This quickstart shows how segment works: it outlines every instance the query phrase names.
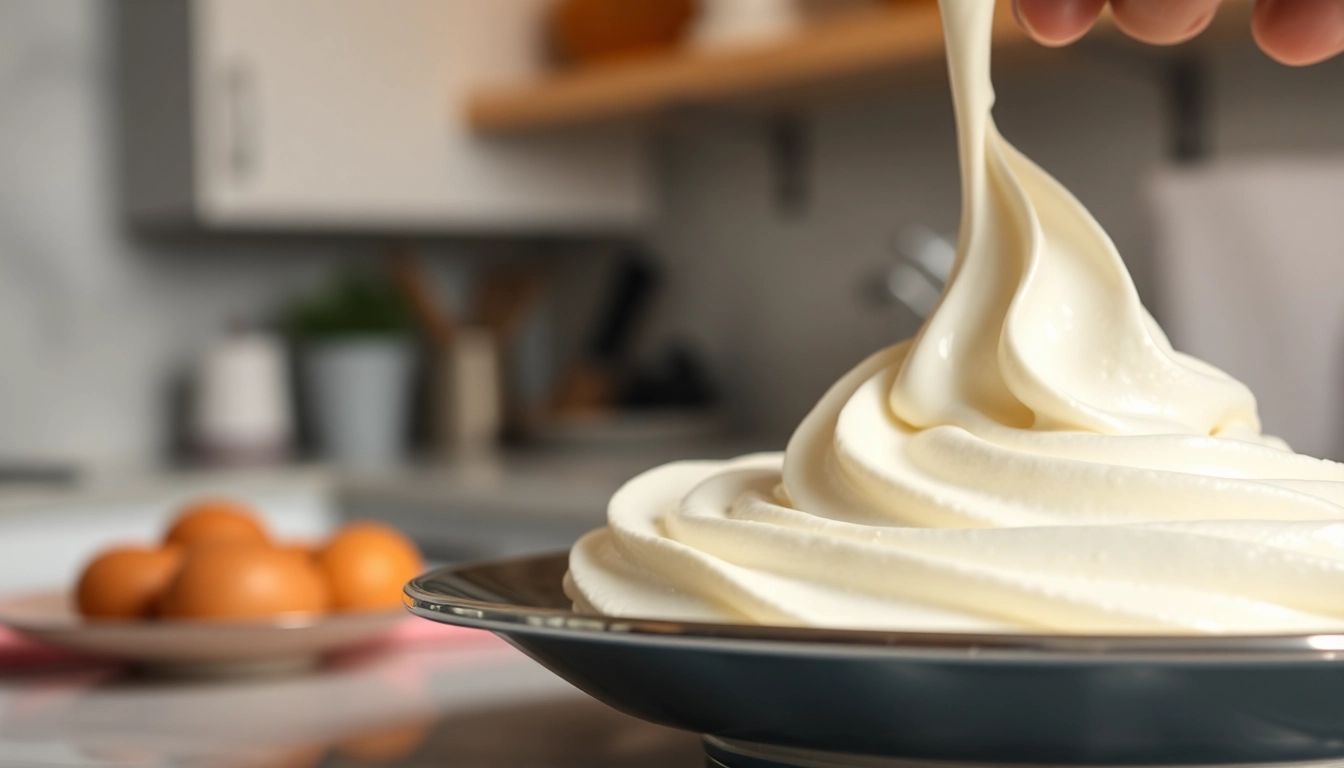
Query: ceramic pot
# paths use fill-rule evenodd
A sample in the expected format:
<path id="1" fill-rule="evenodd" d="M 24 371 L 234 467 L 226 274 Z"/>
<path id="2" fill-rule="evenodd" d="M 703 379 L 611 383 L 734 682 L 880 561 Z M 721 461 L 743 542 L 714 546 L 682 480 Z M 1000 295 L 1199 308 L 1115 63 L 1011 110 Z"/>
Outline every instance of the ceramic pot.
<path id="1" fill-rule="evenodd" d="M 303 350 L 305 401 L 321 458 L 340 464 L 368 468 L 389 467 L 406 458 L 407 428 L 415 347 L 409 339 L 398 336 L 367 336 L 311 341 Z"/>

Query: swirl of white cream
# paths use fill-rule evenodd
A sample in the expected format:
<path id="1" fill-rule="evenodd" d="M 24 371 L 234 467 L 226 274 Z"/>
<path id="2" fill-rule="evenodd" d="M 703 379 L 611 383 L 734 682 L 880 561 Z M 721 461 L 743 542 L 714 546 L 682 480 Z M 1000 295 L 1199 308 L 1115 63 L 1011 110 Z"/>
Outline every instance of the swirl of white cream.
<path id="1" fill-rule="evenodd" d="M 1344 465 L 1295 454 L 1279 441 L 1261 435 L 1254 398 L 1244 385 L 1209 365 L 1176 352 L 1144 308 L 1110 239 L 1078 201 L 1003 139 L 993 123 L 989 62 L 992 2 L 941 0 L 962 165 L 963 211 L 957 263 L 941 303 L 915 338 L 871 356 L 832 387 L 798 428 L 784 453 L 751 456 L 728 462 L 683 462 L 660 467 L 630 481 L 611 500 L 608 527 L 586 536 L 573 550 L 566 587 L 580 609 L 611 615 L 839 627 L 982 631 L 1263 633 L 1344 629 Z"/>

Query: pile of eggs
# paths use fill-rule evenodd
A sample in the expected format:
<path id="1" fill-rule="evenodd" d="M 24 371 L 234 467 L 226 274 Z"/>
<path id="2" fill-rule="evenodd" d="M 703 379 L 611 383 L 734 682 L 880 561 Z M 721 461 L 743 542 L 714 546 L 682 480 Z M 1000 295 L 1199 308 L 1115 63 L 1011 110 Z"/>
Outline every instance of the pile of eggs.
<path id="1" fill-rule="evenodd" d="M 189 504 L 181 510 L 158 546 L 121 546 L 101 552 L 84 569 L 76 590 L 76 606 L 83 616 L 100 619 L 244 620 L 341 611 L 384 610 L 400 606 L 403 585 L 424 567 L 415 545 L 393 528 L 374 522 L 352 522 L 337 530 L 327 541 L 314 545 L 275 542 L 251 507 L 230 499 L 208 499 Z"/>

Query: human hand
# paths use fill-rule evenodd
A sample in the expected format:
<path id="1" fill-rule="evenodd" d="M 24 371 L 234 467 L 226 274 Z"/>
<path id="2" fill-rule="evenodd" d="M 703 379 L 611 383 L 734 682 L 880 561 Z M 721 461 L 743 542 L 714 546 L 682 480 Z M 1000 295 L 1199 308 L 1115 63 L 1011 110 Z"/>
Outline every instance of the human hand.
<path id="1" fill-rule="evenodd" d="M 1252 20 L 1252 31 L 1257 42 L 1268 55 L 1284 64 L 1300 66 L 1316 63 L 1344 51 L 1344 0 L 1256 0 Z M 1122 31 L 1139 40 L 1162 45 L 1178 43 L 1196 36 L 1211 22 L 1221 0 L 1110 0 L 1116 24 Z M 1044 44 L 1056 46 L 1068 44 L 1083 36 L 1098 18 L 1107 0 L 1013 0 L 1016 16 L 1032 37 Z"/>

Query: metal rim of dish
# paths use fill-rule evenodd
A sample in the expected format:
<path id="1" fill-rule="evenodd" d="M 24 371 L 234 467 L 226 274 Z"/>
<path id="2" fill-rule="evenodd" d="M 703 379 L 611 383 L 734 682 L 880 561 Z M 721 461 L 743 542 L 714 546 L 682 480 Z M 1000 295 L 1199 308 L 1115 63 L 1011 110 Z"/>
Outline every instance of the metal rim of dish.
<path id="1" fill-rule="evenodd" d="M 578 614 L 571 610 L 495 600 L 470 576 L 473 572 L 510 566 L 519 573 L 535 573 L 539 564 L 553 570 L 557 559 L 568 560 L 565 552 L 444 567 L 418 577 L 405 586 L 404 602 L 410 613 L 431 620 L 508 634 L 550 635 L 601 642 L 728 646 L 756 652 L 837 655 L 886 655 L 957 658 L 1021 658 L 1036 661 L 1062 661 L 1141 660 L 1149 663 L 1344 661 L 1344 634 L 1330 633 L 1256 635 L 1156 635 L 988 634 L 833 629 L 765 625 L 721 624 Z"/>

